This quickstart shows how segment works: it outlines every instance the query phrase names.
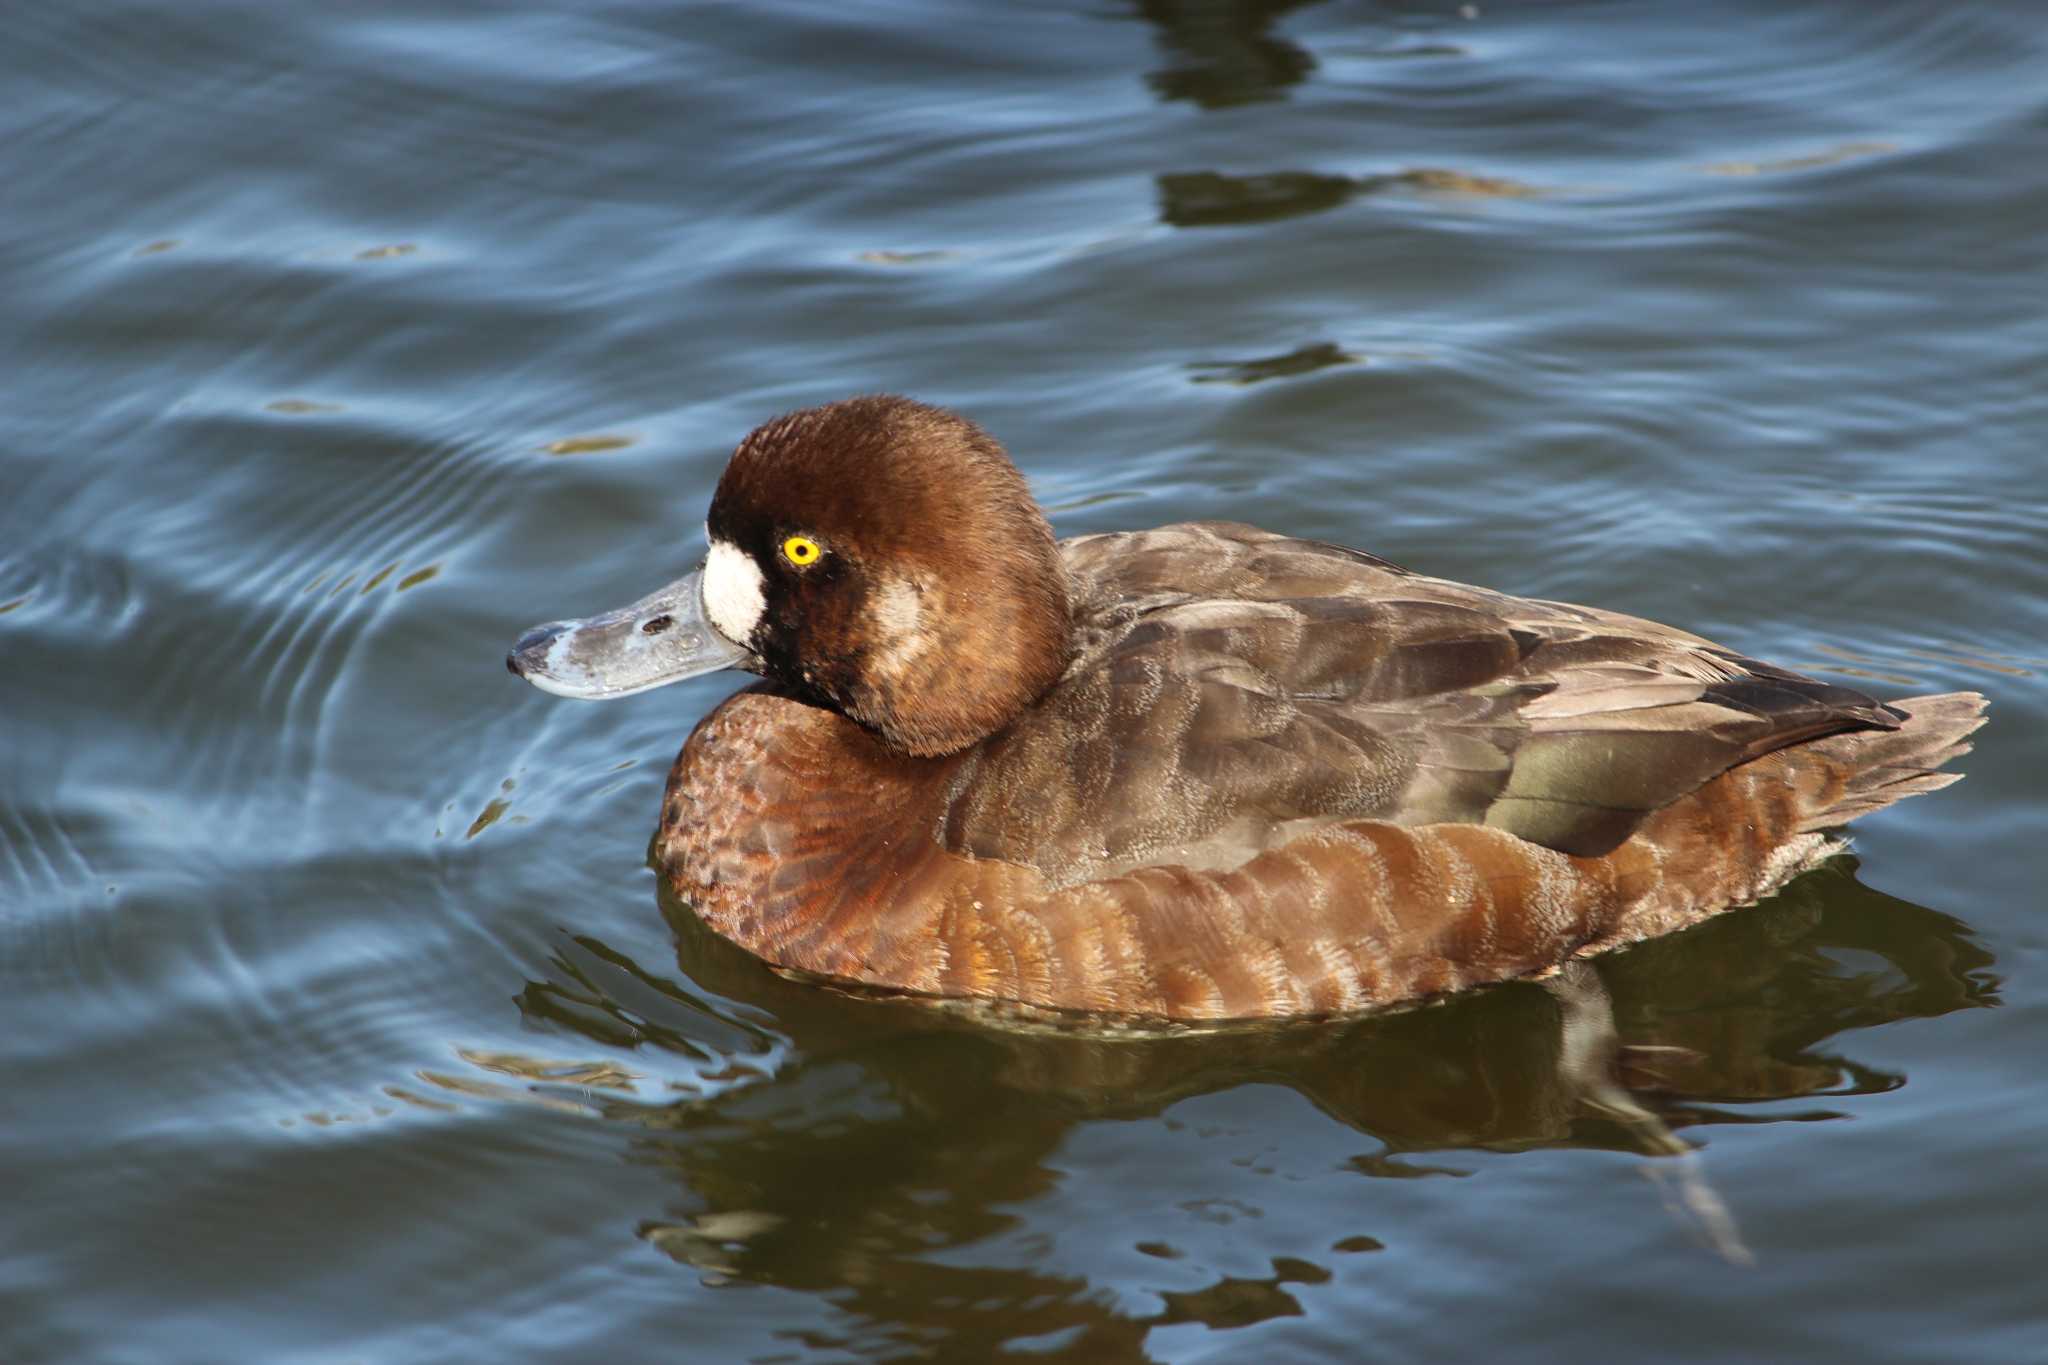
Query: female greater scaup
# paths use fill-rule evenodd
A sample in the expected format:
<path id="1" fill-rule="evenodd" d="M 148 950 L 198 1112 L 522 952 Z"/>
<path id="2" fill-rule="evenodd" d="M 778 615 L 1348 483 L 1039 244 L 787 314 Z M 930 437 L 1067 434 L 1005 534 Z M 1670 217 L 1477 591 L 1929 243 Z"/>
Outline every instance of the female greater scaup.
<path id="1" fill-rule="evenodd" d="M 713 495 L 703 570 L 619 612 L 529 630 L 507 658 L 513 672 L 564 696 L 616 697 L 726 666 L 763 675 L 696 726 L 670 774 L 653 853 L 666 878 L 717 932 L 779 967 L 872 987 L 1049 1010 L 1197 1021 L 1339 1014 L 1554 969 L 1569 960 L 1669 931 L 1766 895 L 1837 847 L 1827 829 L 1947 782 L 1985 703 L 1972 692 L 1881 702 L 1640 619 L 1427 578 L 1357 551 L 1222 522 L 1056 540 L 998 442 L 961 416 L 895 396 L 854 398 L 773 420 L 740 443 Z"/>

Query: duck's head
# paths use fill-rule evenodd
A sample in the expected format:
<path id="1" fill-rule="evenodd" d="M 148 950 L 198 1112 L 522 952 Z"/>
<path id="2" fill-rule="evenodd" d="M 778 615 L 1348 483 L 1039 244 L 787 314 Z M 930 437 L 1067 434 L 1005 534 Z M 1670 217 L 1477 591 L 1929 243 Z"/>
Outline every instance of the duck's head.
<path id="1" fill-rule="evenodd" d="M 620 697 L 728 666 L 760 673 L 867 726 L 898 750 L 923 757 L 954 752 L 1001 729 L 1056 682 L 1069 658 L 1069 614 L 1064 577 L 1051 529 L 1001 446 L 979 427 L 954 413 L 899 397 L 872 395 L 791 413 L 759 427 L 738 446 L 718 483 L 706 520 L 710 548 L 702 569 L 618 611 L 536 627 L 522 635 L 506 660 L 512 671 L 551 693 L 589 699 Z"/>

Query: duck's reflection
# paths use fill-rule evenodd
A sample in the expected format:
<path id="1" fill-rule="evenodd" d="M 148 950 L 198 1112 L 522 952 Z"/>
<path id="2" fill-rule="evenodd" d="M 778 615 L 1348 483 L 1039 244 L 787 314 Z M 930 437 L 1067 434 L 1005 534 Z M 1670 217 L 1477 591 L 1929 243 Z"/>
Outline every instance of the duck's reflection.
<path id="1" fill-rule="evenodd" d="M 1782 1101 L 1865 1094 L 1903 1086 L 1906 1078 L 1849 1057 L 1856 1030 L 1996 1002 L 1992 960 L 1960 920 L 1861 886 L 1845 858 L 1801 879 L 1770 902 L 1604 959 L 1545 987 L 1515 984 L 1405 1013 L 1344 1022 L 1136 1040 L 1004 1031 L 907 1003 L 858 1000 L 780 979 L 667 903 L 687 983 L 670 982 L 608 955 L 635 980 L 632 1009 L 615 1009 L 566 955 L 560 980 L 531 983 L 520 1003 L 530 1020 L 601 1040 L 733 1061 L 720 1078 L 747 1080 L 659 1105 L 623 1101 L 604 1112 L 640 1127 L 635 1158 L 671 1167 L 686 1192 L 674 1208 L 647 1219 L 641 1235 L 705 1275 L 816 1290 L 876 1334 L 871 1344 L 945 1341 L 948 1355 L 984 1359 L 1018 1336 L 1067 1332 L 1082 1353 L 1135 1352 L 1146 1330 L 1171 1321 L 1234 1325 L 1300 1310 L 1286 1286 L 1328 1277 L 1316 1262 L 1279 1256 L 1269 1277 L 1224 1277 L 1201 1293 L 1175 1293 L 1150 1317 L 1116 1311 L 1113 1293 L 1078 1276 L 980 1264 L 956 1251 L 1014 1228 L 1023 1208 L 1058 1185 L 1053 1154 L 1077 1127 L 1094 1121 L 1154 1118 L 1183 1100 L 1246 1085 L 1286 1086 L 1367 1139 L 1348 1167 L 1365 1176 L 1427 1174 L 1456 1160 L 1417 1154 L 1571 1146 L 1638 1151 L 1663 1162 L 1689 1145 L 1673 1134 L 1700 1125 L 1833 1118 L 1826 1102 L 1786 1109 Z M 1710 1238 L 1737 1255 L 1708 1190 L 1681 1177 L 1678 1191 Z"/>

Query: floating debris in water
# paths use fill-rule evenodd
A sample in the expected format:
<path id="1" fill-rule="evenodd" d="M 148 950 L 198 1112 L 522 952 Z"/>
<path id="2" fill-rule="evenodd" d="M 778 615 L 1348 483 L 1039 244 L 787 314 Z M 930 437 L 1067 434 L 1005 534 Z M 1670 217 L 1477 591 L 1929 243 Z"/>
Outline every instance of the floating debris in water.
<path id="1" fill-rule="evenodd" d="M 1824 167 L 1856 159 L 1898 151 L 1897 144 L 1885 142 L 1850 142 L 1819 152 L 1800 156 L 1758 161 L 1731 161 L 1708 164 L 1698 168 L 1707 173 L 1728 176 L 1749 176 L 1793 172 Z"/>
<path id="2" fill-rule="evenodd" d="M 545 452 L 557 456 L 563 456 L 595 453 L 624 448 L 633 444 L 636 438 L 629 436 L 604 434 L 565 438 L 548 443 L 542 447 Z"/>
<path id="3" fill-rule="evenodd" d="M 1503 177 L 1482 176 L 1445 168 L 1425 168 L 1407 170 L 1388 178 L 1394 184 L 1434 194 L 1450 194 L 1502 198 L 1528 198 L 1541 196 L 1546 192 L 1535 186 Z"/>
<path id="4" fill-rule="evenodd" d="M 881 249 L 862 251 L 855 258 L 864 263 L 898 266 L 908 266 L 940 263 L 963 259 L 964 252 L 947 249 L 913 250 L 909 251 Z"/>

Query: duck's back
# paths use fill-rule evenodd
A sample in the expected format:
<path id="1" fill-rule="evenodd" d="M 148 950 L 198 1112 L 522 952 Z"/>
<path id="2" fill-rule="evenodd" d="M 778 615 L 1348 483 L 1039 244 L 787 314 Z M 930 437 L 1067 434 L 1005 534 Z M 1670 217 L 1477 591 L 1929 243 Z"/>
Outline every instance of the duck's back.
<path id="1" fill-rule="evenodd" d="M 1064 543 L 1078 654 L 1057 687 L 1002 733 L 945 760 L 909 760 L 842 717 L 766 689 L 740 694 L 701 725 L 677 763 L 656 848 L 676 887 L 721 932 L 775 964 L 874 985 L 1061 1009 L 1209 1019 L 1338 1012 L 1544 970 L 1570 957 L 1669 930 L 1765 894 L 1828 850 L 1824 829 L 1954 777 L 1932 771 L 1964 750 L 1983 700 L 1970 694 L 1883 703 L 1750 660 L 1683 632 L 1608 612 L 1527 600 L 1419 576 L 1355 551 L 1208 522 Z"/>
<path id="2" fill-rule="evenodd" d="M 1654 812 L 1743 761 L 1801 740 L 1852 729 L 1897 729 L 1901 717 L 1866 695 L 1767 666 L 1680 631 L 1620 614 L 1525 599 L 1418 575 L 1359 552 L 1219 522 L 1065 541 L 1079 653 L 1052 696 L 973 754 L 954 777 L 942 840 L 955 850 L 1029 864 L 1060 885 L 1162 862 L 1231 868 L 1324 822 L 1371 818 L 1408 826 L 1447 822 L 1490 826 L 1569 854 L 1605 854 Z"/>

